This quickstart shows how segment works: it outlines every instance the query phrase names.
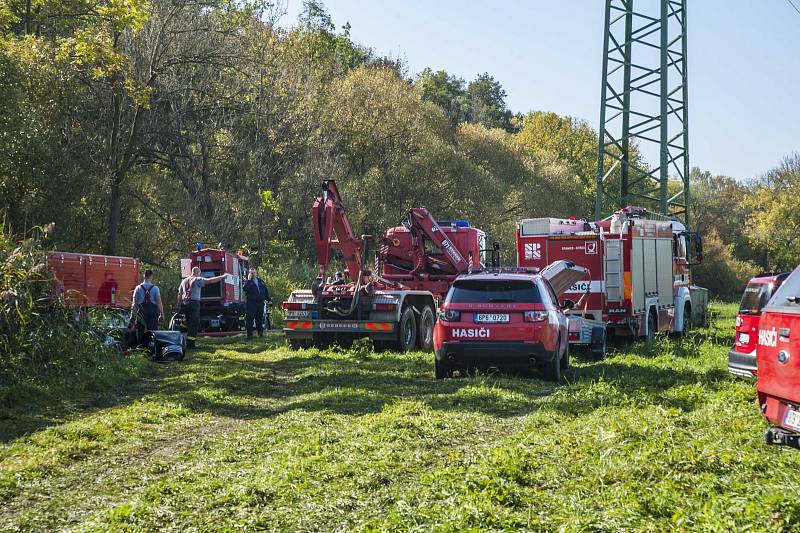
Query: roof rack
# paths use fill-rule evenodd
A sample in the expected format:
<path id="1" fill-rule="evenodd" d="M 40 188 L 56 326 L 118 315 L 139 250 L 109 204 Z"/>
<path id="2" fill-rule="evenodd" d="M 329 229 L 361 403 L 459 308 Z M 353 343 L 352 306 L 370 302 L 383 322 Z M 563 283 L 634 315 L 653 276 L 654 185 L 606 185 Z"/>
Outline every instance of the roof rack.
<path id="1" fill-rule="evenodd" d="M 509 266 L 505 267 L 487 267 L 471 269 L 467 274 L 497 274 L 501 273 L 516 274 L 535 274 L 539 273 L 541 269 L 537 267 L 530 267 Z"/>

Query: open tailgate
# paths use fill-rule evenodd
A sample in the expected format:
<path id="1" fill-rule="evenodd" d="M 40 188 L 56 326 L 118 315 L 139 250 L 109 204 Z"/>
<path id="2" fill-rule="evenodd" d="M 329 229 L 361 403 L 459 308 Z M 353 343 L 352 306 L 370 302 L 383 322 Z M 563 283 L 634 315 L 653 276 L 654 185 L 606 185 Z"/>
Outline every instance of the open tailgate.
<path id="1" fill-rule="evenodd" d="M 588 277 L 589 272 L 586 268 L 565 260 L 559 260 L 548 265 L 545 269 L 541 271 L 540 275 L 549 282 L 555 292 L 559 297 L 563 294 L 575 283 Z"/>

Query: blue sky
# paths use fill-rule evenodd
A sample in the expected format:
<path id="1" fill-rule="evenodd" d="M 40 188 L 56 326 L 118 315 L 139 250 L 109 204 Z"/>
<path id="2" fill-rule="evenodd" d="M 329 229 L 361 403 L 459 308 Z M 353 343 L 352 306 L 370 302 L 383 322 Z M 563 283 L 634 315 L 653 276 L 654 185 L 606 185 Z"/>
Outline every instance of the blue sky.
<path id="1" fill-rule="evenodd" d="M 603 0 L 396 0 L 392 1 L 326 0 L 325 4 L 337 28 L 349 21 L 353 40 L 372 48 L 379 54 L 404 58 L 412 75 L 426 67 L 442 69 L 468 80 L 485 71 L 500 81 L 508 94 L 507 103 L 513 111 L 545 110 L 582 118 L 598 129 L 604 7 Z M 739 179 L 755 178 L 778 164 L 783 157 L 800 149 L 800 17 L 785 0 L 689 0 L 689 27 L 690 145 L 691 165 Z M 293 24 L 302 5 L 302 0 L 287 0 L 286 24 Z M 640 0 L 644 8 L 655 0 Z"/>

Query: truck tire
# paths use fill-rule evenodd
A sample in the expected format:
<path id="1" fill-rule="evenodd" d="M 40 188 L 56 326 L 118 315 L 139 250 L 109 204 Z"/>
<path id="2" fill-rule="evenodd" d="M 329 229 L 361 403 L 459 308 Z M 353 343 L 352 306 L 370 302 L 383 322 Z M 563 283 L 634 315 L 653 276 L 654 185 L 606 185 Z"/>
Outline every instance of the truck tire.
<path id="1" fill-rule="evenodd" d="M 602 360 L 606 357 L 607 345 L 606 332 L 604 328 L 596 327 L 592 331 L 592 342 L 590 346 L 590 354 L 593 360 L 598 361 Z"/>
<path id="2" fill-rule="evenodd" d="M 417 346 L 421 351 L 430 352 L 433 350 L 433 344 L 434 314 L 432 310 L 429 306 L 425 306 L 420 315 L 418 329 L 418 341 Z"/>
<path id="3" fill-rule="evenodd" d="M 398 332 L 399 336 L 397 342 L 397 349 L 402 352 L 407 352 L 413 350 L 416 344 L 417 338 L 417 322 L 414 313 L 413 308 L 407 306 L 402 312 L 398 326 Z"/>
<path id="4" fill-rule="evenodd" d="M 449 369 L 444 361 L 440 361 L 434 356 L 434 361 L 435 379 L 439 380 L 447 378 L 452 377 L 453 371 Z"/>
<path id="5" fill-rule="evenodd" d="M 292 338 L 294 339 L 289 339 L 289 344 L 292 350 L 296 350 L 303 349 L 307 348 L 308 344 L 307 340 L 305 339 L 296 339 Z"/>
<path id="6" fill-rule="evenodd" d="M 688 303 L 684 306 L 683 325 L 680 335 L 683 337 L 687 337 L 689 333 L 693 326 L 692 321 L 692 312 L 691 307 Z"/>
<path id="7" fill-rule="evenodd" d="M 647 329 L 646 333 L 645 338 L 647 344 L 652 344 L 655 340 L 657 324 L 653 313 L 648 312 L 647 325 Z"/>

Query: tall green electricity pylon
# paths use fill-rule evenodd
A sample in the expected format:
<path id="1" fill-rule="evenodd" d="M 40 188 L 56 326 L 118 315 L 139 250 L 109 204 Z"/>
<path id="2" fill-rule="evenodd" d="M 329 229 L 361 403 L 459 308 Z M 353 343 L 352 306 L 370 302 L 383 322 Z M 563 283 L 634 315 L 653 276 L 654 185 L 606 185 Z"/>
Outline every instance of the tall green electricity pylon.
<path id="1" fill-rule="evenodd" d="M 634 9 L 634 0 L 606 0 L 603 63 L 595 216 L 597 220 L 611 211 L 633 204 L 643 205 L 664 215 L 682 217 L 687 227 L 689 222 L 689 182 L 687 36 L 686 0 L 636 0 L 637 5 L 660 3 L 660 14 L 653 8 Z M 643 154 L 652 154 L 658 150 L 659 165 L 653 168 L 645 163 Z"/>

